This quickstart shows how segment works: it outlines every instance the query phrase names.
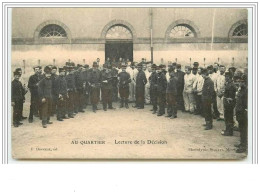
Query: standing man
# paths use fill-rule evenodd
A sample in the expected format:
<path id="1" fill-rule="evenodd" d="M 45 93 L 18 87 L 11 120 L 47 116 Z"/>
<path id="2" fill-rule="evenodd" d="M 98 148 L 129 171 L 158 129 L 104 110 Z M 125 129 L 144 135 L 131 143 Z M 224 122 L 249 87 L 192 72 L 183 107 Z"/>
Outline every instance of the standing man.
<path id="1" fill-rule="evenodd" d="M 119 70 L 117 70 L 115 66 L 116 65 L 114 62 L 114 67 L 112 67 L 111 73 L 113 78 L 112 79 L 112 101 L 117 102 L 118 100 L 118 82 L 117 78 Z M 118 66 L 120 67 L 122 62 L 122 58 L 121 57 L 119 63 L 118 61 Z"/>
<path id="2" fill-rule="evenodd" d="M 82 72 L 82 74 L 81 72 L 83 79 L 84 82 L 83 89 L 84 87 L 83 91 L 84 95 L 83 93 L 83 107 L 86 109 L 89 102 L 89 94 L 90 89 L 88 81 L 89 73 L 89 65 L 85 64 L 87 65 L 84 65 L 85 70 L 84 68 Z"/>
<path id="3" fill-rule="evenodd" d="M 193 114 L 198 115 L 202 115 L 203 117 L 203 111 L 202 96 L 202 92 L 204 81 L 204 79 L 201 74 L 203 70 L 203 68 L 201 67 L 199 67 L 198 70 L 196 77 L 196 79 L 193 85 L 193 90 L 195 95 L 196 109 L 195 113 Z"/>
<path id="4" fill-rule="evenodd" d="M 202 77 L 204 78 L 204 82 L 202 92 L 202 98 L 204 114 L 205 119 L 206 123 L 204 126 L 205 126 L 205 130 L 209 130 L 213 128 L 213 123 L 212 110 L 211 108 L 212 102 L 214 95 L 214 84 L 212 80 L 210 79 L 209 74 L 207 69 L 203 69 L 202 72 Z"/>
<path id="5" fill-rule="evenodd" d="M 165 108 L 166 98 L 166 94 L 167 82 L 164 70 L 164 66 L 162 63 L 159 67 L 158 75 L 157 80 L 157 98 L 158 102 L 159 110 L 157 114 L 157 116 L 163 116 L 161 115 L 165 114 Z"/>
<path id="6" fill-rule="evenodd" d="M 193 85 L 195 81 L 196 78 L 194 74 L 191 73 L 192 68 L 190 66 L 186 66 L 185 69 L 186 75 L 185 73 L 184 80 L 184 86 L 183 97 L 184 101 L 185 109 L 186 112 L 190 112 L 192 114 L 194 113 L 195 107 L 195 100 L 193 90 Z"/>
<path id="7" fill-rule="evenodd" d="M 144 98 L 145 90 L 145 86 L 147 82 L 146 76 L 142 69 L 142 65 L 140 62 L 137 67 L 138 71 L 138 73 L 136 77 L 136 107 L 138 109 L 144 109 Z"/>
<path id="8" fill-rule="evenodd" d="M 147 68 L 147 64 L 143 64 L 143 70 L 146 76 L 147 81 L 148 81 L 146 85 L 145 86 L 145 103 L 146 105 L 150 104 L 150 87 L 149 78 L 151 73 L 149 72 Z"/>
<path id="9" fill-rule="evenodd" d="M 12 82 L 11 89 L 12 87 L 12 92 L 11 96 L 13 109 L 13 123 L 14 127 L 19 127 L 17 126 L 24 124 L 20 122 L 20 120 L 21 116 L 20 116 L 23 103 L 24 99 L 23 94 L 23 88 L 22 84 L 19 80 L 21 76 L 19 72 L 18 71 L 14 71 L 14 80 Z"/>
<path id="10" fill-rule="evenodd" d="M 75 72 L 75 78 L 76 94 L 75 92 L 76 96 L 76 100 L 75 103 L 76 111 L 79 112 L 84 112 L 82 113 L 86 112 L 83 110 L 83 89 L 84 81 L 82 76 L 82 72 L 83 66 L 81 64 L 77 64 L 77 66 L 78 70 L 76 71 Z"/>
<path id="11" fill-rule="evenodd" d="M 129 101 L 131 102 L 135 102 L 135 94 L 136 80 L 136 76 L 138 72 L 136 68 L 135 67 L 135 63 L 133 62 L 132 61 L 129 69 L 127 69 L 127 71 L 130 75 L 131 80 L 130 87 L 129 89 L 130 93 Z"/>
<path id="12" fill-rule="evenodd" d="M 216 91 L 217 99 L 217 107 L 220 114 L 219 118 L 217 119 L 218 121 L 223 120 L 224 120 L 224 109 L 223 100 L 225 88 L 225 76 L 224 74 L 226 70 L 225 66 L 221 65 L 218 67 L 220 68 L 219 75 L 218 74 L 215 84 L 214 82 Z"/>
<path id="13" fill-rule="evenodd" d="M 156 64 L 153 64 L 152 67 L 152 72 L 149 78 L 150 86 L 150 96 L 151 102 L 153 106 L 153 109 L 150 111 L 153 111 L 153 114 L 156 114 L 157 110 L 157 81 L 158 77 L 157 72 L 156 73 L 157 68 Z"/>
<path id="14" fill-rule="evenodd" d="M 119 92 L 121 100 L 120 104 L 120 108 L 124 107 L 124 103 L 127 109 L 129 108 L 128 104 L 129 92 L 129 83 L 131 83 L 131 80 L 130 75 L 127 71 L 126 73 L 126 65 L 122 65 L 122 73 L 121 71 L 118 75 L 119 87 Z"/>
<path id="15" fill-rule="evenodd" d="M 233 112 L 234 114 L 234 108 L 236 103 L 235 101 L 236 91 L 236 87 L 232 79 L 232 73 L 228 72 L 225 72 L 225 85 L 224 96 L 223 101 L 224 99 L 224 116 L 226 129 L 220 133 L 224 136 L 233 136 L 234 121 L 234 117 Z"/>
<path id="16" fill-rule="evenodd" d="M 50 122 L 50 118 L 52 110 L 52 88 L 51 72 L 52 70 L 49 65 L 44 68 L 45 75 L 45 79 L 44 77 L 39 83 L 38 91 L 39 97 L 40 101 L 41 99 L 42 120 L 42 124 L 43 128 L 47 128 L 47 124 L 52 124 L 52 122 Z"/>
<path id="17" fill-rule="evenodd" d="M 56 92 L 57 106 L 57 120 L 59 121 L 63 121 L 63 119 L 68 119 L 70 118 L 66 116 L 67 112 L 67 105 L 68 93 L 67 84 L 65 76 L 65 69 L 63 68 L 59 68 L 59 75 L 55 81 Z"/>
<path id="18" fill-rule="evenodd" d="M 106 111 L 107 111 L 107 105 L 109 109 L 115 109 L 112 106 L 113 88 L 112 81 L 113 83 L 112 70 L 111 72 L 112 66 L 104 64 L 103 67 L 103 71 L 101 71 L 101 79 L 102 83 L 101 86 L 102 96 L 103 110 Z"/>
<path id="19" fill-rule="evenodd" d="M 55 93 L 56 88 L 55 85 L 55 81 L 57 78 L 58 77 L 57 72 L 57 67 L 55 66 L 51 66 L 51 70 L 52 68 L 51 72 L 52 88 L 52 94 L 56 94 Z M 52 106 L 52 110 L 51 115 L 54 116 L 52 115 L 56 114 L 57 102 L 58 100 L 56 96 L 54 95 L 53 98 Z"/>
<path id="20" fill-rule="evenodd" d="M 73 116 L 74 110 L 74 101 L 76 88 L 75 85 L 75 81 L 73 71 L 73 65 L 72 67 L 70 63 L 67 63 L 66 70 L 67 68 L 67 74 L 65 78 L 66 79 L 67 87 L 68 96 L 67 99 L 67 105 L 68 117 L 70 118 L 74 118 L 74 114 Z"/>
<path id="21" fill-rule="evenodd" d="M 97 62 L 93 62 L 93 67 L 89 72 L 89 79 L 88 81 L 90 85 L 90 100 L 92 105 L 92 109 L 94 113 L 96 113 L 97 107 L 97 105 L 99 101 L 101 81 L 101 74 L 99 69 L 98 71 L 98 66 Z"/>
<path id="22" fill-rule="evenodd" d="M 183 94 L 184 86 L 184 77 L 185 73 L 181 70 L 181 66 L 182 65 L 178 64 L 176 66 L 177 83 L 177 106 L 179 110 L 185 111 L 184 104 Z"/>
<path id="23" fill-rule="evenodd" d="M 33 115 L 37 116 L 38 118 L 39 114 L 38 112 L 39 110 L 39 99 L 38 90 L 38 86 L 40 79 L 40 77 L 39 66 L 34 67 L 34 73 L 32 76 L 29 77 L 28 86 L 29 89 L 31 94 L 31 101 L 29 117 L 29 123 L 32 123 L 33 121 Z"/>
<path id="24" fill-rule="evenodd" d="M 171 117 L 171 119 L 177 118 L 177 105 L 176 101 L 177 89 L 177 82 L 176 75 L 173 70 L 170 73 L 170 77 L 169 81 L 167 81 L 166 97 L 168 106 L 167 105 L 167 110 L 168 114 L 167 117 Z"/>

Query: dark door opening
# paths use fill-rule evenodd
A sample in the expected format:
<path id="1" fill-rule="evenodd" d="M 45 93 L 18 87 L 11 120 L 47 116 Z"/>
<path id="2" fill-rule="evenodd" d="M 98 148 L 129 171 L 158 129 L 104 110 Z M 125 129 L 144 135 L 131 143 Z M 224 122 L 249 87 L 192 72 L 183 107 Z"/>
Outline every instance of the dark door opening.
<path id="1" fill-rule="evenodd" d="M 130 59 L 128 60 L 133 61 L 133 42 L 126 42 L 112 41 L 110 42 L 106 42 L 105 47 L 105 59 L 110 58 L 111 61 L 114 62 L 112 61 L 118 62 L 119 60 L 119 58 L 123 58 L 125 60 Z"/>

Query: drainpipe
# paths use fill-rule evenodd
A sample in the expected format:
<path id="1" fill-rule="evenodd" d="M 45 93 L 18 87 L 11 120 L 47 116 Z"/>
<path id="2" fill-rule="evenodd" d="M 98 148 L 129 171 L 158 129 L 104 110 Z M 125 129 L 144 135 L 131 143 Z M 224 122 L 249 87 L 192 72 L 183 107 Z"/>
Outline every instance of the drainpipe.
<path id="1" fill-rule="evenodd" d="M 151 7 L 150 10 L 150 42 L 151 56 L 151 64 L 153 64 L 153 11 Z"/>

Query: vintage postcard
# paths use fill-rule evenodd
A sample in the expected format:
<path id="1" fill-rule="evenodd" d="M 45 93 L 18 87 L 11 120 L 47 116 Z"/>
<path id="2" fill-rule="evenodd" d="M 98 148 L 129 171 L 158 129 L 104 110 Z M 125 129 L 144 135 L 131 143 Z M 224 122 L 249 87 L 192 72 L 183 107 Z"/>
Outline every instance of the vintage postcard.
<path id="1" fill-rule="evenodd" d="M 166 159 L 239 160 L 247 158 L 248 147 L 248 69 L 248 26 L 249 17 L 247 8 L 225 8 L 135 7 L 64 8 L 66 7 L 32 8 L 12 8 L 11 21 L 11 99 L 12 112 L 11 139 L 11 150 L 13 159 Z"/>

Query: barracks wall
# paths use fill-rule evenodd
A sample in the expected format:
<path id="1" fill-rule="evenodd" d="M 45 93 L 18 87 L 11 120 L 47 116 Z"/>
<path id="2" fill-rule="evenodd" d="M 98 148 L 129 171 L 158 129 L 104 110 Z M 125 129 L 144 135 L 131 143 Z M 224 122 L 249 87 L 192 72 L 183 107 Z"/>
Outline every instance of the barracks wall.
<path id="1" fill-rule="evenodd" d="M 134 61 L 140 61 L 143 57 L 150 61 L 151 55 L 151 33 L 150 28 L 152 19 L 153 33 L 153 54 L 155 63 L 160 63 L 163 57 L 164 62 L 173 61 L 177 58 L 182 65 L 189 64 L 190 58 L 203 64 L 203 58 L 206 58 L 206 64 L 212 63 L 220 57 L 220 62 L 227 65 L 231 63 L 234 56 L 236 66 L 245 66 L 248 49 L 247 46 L 247 38 L 233 38 L 229 35 L 234 25 L 240 21 L 247 20 L 247 9 L 234 9 L 220 8 L 216 9 L 190 8 L 94 8 L 14 8 L 12 11 L 12 65 L 17 66 L 22 66 L 22 59 L 26 60 L 26 66 L 36 65 L 39 58 L 42 64 L 50 64 L 55 57 L 56 65 L 63 65 L 69 58 L 76 63 L 82 63 L 83 59 L 86 59 L 86 63 L 91 64 L 98 56 L 104 63 L 105 53 L 105 36 L 108 29 L 113 25 L 118 24 L 122 24 L 128 27 L 132 33 L 133 37 L 133 55 Z M 46 42 L 38 40 L 39 31 L 45 25 L 58 22 L 68 35 L 68 40 L 64 42 Z M 196 35 L 196 38 L 170 38 L 169 33 L 172 28 L 180 23 L 185 23 L 192 27 Z"/>

